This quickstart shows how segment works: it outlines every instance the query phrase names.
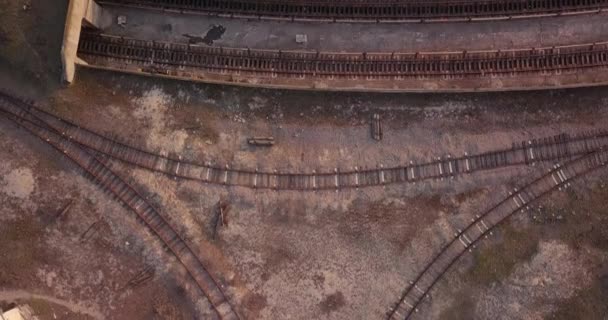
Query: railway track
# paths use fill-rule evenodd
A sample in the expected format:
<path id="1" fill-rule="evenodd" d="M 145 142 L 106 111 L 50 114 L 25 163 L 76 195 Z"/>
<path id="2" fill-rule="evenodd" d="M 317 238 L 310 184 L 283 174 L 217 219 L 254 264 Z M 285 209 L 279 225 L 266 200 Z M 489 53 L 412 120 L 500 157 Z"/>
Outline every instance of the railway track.
<path id="1" fill-rule="evenodd" d="M 193 249 L 189 246 L 187 242 L 165 218 L 140 194 L 136 190 L 104 164 L 101 160 L 77 144 L 58 134 L 44 124 L 32 118 L 24 110 L 19 114 L 14 114 L 6 111 L 11 109 L 10 102 L 5 99 L 0 99 L 0 113 L 34 135 L 52 146 L 76 164 L 103 190 L 107 192 L 136 214 L 146 225 L 162 242 L 185 268 L 217 313 L 220 319 L 231 320 L 236 320 L 240 319 L 234 308 L 230 304 L 219 285 L 209 273 Z"/>
<path id="2" fill-rule="evenodd" d="M 116 141 L 48 113 L 12 96 L 0 93 L 0 100 L 9 101 L 2 107 L 8 112 L 18 116 L 24 112 L 34 117 L 65 137 L 91 150 L 121 161 L 149 170 L 160 172 L 172 177 L 199 181 L 212 184 L 238 186 L 262 189 L 314 191 L 319 190 L 334 190 L 380 186 L 402 183 L 414 183 L 422 181 L 448 179 L 475 172 L 520 165 L 530 165 L 539 162 L 557 161 L 564 160 L 598 150 L 608 144 L 608 130 L 588 132 L 575 135 L 560 134 L 556 136 L 529 140 L 515 144 L 511 147 L 477 154 L 439 157 L 427 162 L 391 167 L 380 166 L 372 168 L 358 167 L 346 170 L 336 168 L 328 172 L 318 171 L 296 173 L 283 171 L 234 168 L 230 165 L 220 166 L 184 160 L 179 157 L 170 157 L 152 153 Z"/>
<path id="3" fill-rule="evenodd" d="M 532 204 L 557 189 L 566 188 L 575 179 L 608 164 L 608 148 L 604 147 L 563 164 L 554 166 L 552 170 L 522 187 L 509 192 L 510 195 L 481 215 L 476 215 L 463 229 L 458 229 L 454 236 L 424 268 L 420 274 L 413 280 L 394 308 L 388 314 L 389 320 L 400 319 L 408 319 L 417 311 L 419 306 L 440 279 L 459 258 L 469 251 L 495 227 L 517 212 L 525 210 Z"/>
<path id="4" fill-rule="evenodd" d="M 387 81 L 396 83 L 407 80 L 434 79 L 448 80 L 538 75 L 543 76 L 593 69 L 603 69 L 608 67 L 608 42 L 539 48 L 503 50 L 451 52 L 371 53 L 345 53 L 261 50 L 213 47 L 141 40 L 87 32 L 82 32 L 77 55 L 92 66 L 105 66 L 167 76 L 186 77 L 211 81 L 234 81 L 231 77 L 244 77 L 285 81 L 286 85 L 301 83 L 306 80 L 333 81 L 358 81 L 369 83 Z"/>
<path id="5" fill-rule="evenodd" d="M 474 1 L 433 0 L 429 1 L 386 0 L 380 1 L 358 0 L 236 0 L 101 0 L 100 3 L 140 8 L 147 8 L 184 13 L 194 13 L 226 17 L 302 21 L 361 22 L 433 22 L 456 21 L 495 20 L 580 14 L 600 12 L 608 9 L 608 0 L 496 0 Z"/>

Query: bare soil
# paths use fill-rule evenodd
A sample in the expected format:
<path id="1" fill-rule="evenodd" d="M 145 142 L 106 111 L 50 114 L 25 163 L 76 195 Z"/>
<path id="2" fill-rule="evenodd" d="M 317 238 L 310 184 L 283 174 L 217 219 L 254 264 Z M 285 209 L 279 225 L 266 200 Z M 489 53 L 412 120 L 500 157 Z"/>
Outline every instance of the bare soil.
<path id="1" fill-rule="evenodd" d="M 59 55 L 66 1 L 33 2 L 30 10 L 23 10 L 21 1 L 0 0 L 0 64 L 0 87 L 37 101 L 44 109 L 119 140 L 150 151 L 181 156 L 186 159 L 251 168 L 303 171 L 398 165 L 448 154 L 457 155 L 504 147 L 529 138 L 607 126 L 608 120 L 608 93 L 604 87 L 554 91 L 443 95 L 318 93 L 263 90 L 197 84 L 79 69 L 76 82 L 70 87 L 59 86 Z M 151 199 L 194 247 L 244 319 L 380 319 L 416 275 L 460 225 L 506 196 L 507 190 L 542 173 L 551 164 L 497 170 L 449 180 L 355 190 L 308 193 L 264 191 L 208 185 L 174 179 L 113 162 L 112 168 Z M 214 319 L 213 311 L 182 268 L 132 214 L 99 189 L 59 153 L 0 116 L 0 162 L 0 303 L 27 303 L 46 320 L 52 314 L 82 319 Z M 529 213 L 516 216 L 472 254 L 466 255 L 432 292 L 432 299 L 421 306 L 420 319 L 599 319 L 606 314 L 607 235 L 605 202 L 608 195 L 605 169 L 551 197 Z M 381 114 L 386 136 L 380 143 L 372 140 L 368 121 L 373 113 Z M 253 148 L 245 140 L 253 135 L 272 135 L 278 143 L 273 148 Z M 140 286 L 126 286 L 135 275 L 152 266 L 155 277 Z M 228 223 L 214 230 L 219 202 L 229 204 Z M 71 202 L 70 211 L 57 215 Z"/>

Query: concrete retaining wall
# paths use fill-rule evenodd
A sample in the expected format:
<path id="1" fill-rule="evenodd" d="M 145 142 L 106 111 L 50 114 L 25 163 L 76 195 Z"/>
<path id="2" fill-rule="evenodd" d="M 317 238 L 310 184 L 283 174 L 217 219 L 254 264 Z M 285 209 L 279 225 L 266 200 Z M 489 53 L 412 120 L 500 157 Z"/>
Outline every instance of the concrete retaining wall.
<path id="1" fill-rule="evenodd" d="M 75 75 L 75 63 L 86 64 L 85 62 L 77 58 L 77 52 L 81 29 L 84 23 L 87 27 L 100 28 L 110 18 L 104 12 L 103 8 L 97 4 L 94 0 L 70 0 L 67 13 L 61 55 L 63 67 L 62 80 L 68 83 L 72 83 Z"/>

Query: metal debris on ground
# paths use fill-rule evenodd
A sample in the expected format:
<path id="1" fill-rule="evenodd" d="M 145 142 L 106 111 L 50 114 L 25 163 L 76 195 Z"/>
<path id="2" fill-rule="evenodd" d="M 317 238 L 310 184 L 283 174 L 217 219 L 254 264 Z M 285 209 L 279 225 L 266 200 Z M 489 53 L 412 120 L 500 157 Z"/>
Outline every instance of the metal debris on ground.
<path id="1" fill-rule="evenodd" d="M 64 206 L 62 210 L 57 213 L 55 217 L 55 220 L 58 220 L 65 216 L 71 208 L 73 204 L 73 200 L 69 200 L 71 201 L 69 202 Z"/>
<path id="2" fill-rule="evenodd" d="M 126 285 L 125 288 L 134 288 L 140 286 L 145 283 L 149 281 L 153 278 L 155 274 L 155 270 L 152 266 L 148 266 L 131 278 Z"/>
<path id="3" fill-rule="evenodd" d="M 380 119 L 380 115 L 378 114 L 373 114 L 372 116 L 371 127 L 372 137 L 373 139 L 378 141 L 382 140 L 383 136 L 382 123 L 381 125 Z"/>
<path id="4" fill-rule="evenodd" d="M 91 225 L 89 227 L 81 236 L 80 238 L 80 242 L 85 242 L 92 238 L 99 230 L 101 228 L 102 224 L 102 220 L 98 220 Z"/>
<path id="5" fill-rule="evenodd" d="M 248 144 L 256 146 L 273 146 L 275 143 L 274 137 L 252 137 L 247 140 Z"/>
<path id="6" fill-rule="evenodd" d="M 122 27 L 126 27 L 127 21 L 127 17 L 123 15 L 117 17 L 117 24 Z"/>
<path id="7" fill-rule="evenodd" d="M 229 209 L 229 205 L 227 202 L 220 200 L 218 203 L 218 209 L 216 214 L 214 228 L 213 233 L 213 237 L 211 238 L 215 239 L 218 231 L 219 227 L 227 226 L 227 214 Z"/>

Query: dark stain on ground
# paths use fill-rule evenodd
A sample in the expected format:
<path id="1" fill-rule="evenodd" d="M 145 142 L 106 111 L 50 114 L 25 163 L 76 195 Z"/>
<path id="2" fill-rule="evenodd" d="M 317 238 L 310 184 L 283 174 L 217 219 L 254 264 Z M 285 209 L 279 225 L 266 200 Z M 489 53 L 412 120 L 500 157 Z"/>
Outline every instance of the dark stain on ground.
<path id="1" fill-rule="evenodd" d="M 184 37 L 188 38 L 188 44 L 194 44 L 203 43 L 207 45 L 212 45 L 214 41 L 220 39 L 227 29 L 223 25 L 212 25 L 210 30 L 207 31 L 205 37 L 203 37 L 187 34 L 183 34 Z"/>
<path id="2" fill-rule="evenodd" d="M 160 30 L 163 32 L 171 32 L 173 29 L 171 24 L 162 24 L 164 25 L 160 26 Z"/>
<path id="3" fill-rule="evenodd" d="M 244 299 L 244 303 L 245 307 L 250 313 L 251 317 L 249 318 L 254 319 L 259 318 L 259 313 L 268 306 L 267 300 L 265 296 L 260 294 L 254 293 L 249 295 Z"/>
<path id="4" fill-rule="evenodd" d="M 604 274 L 600 279 L 601 287 L 603 292 L 608 295 L 608 273 L 606 274 Z"/>
<path id="5" fill-rule="evenodd" d="M 2 30 L 0 30 L 0 43 L 7 43 L 9 40 L 7 33 Z"/>
<path id="6" fill-rule="evenodd" d="M 327 296 L 323 299 L 319 305 L 323 313 L 328 314 L 332 312 L 337 310 L 345 305 L 345 300 L 343 294 L 339 291 L 337 292 Z"/>
<path id="7" fill-rule="evenodd" d="M 468 288 L 467 290 L 461 291 L 454 295 L 455 296 L 455 300 L 451 305 L 441 312 L 439 316 L 439 320 L 467 320 L 475 318 L 475 314 L 476 302 L 473 297 L 473 293 Z"/>
<path id="8" fill-rule="evenodd" d="M 264 268 L 265 272 L 261 276 L 262 281 L 268 281 L 271 277 L 275 273 L 280 270 L 283 265 L 291 261 L 294 261 L 297 257 L 295 253 L 285 247 L 280 246 L 275 248 L 269 248 L 269 253 L 265 258 L 265 264 Z M 279 240 L 277 243 L 281 243 Z"/>
<path id="9" fill-rule="evenodd" d="M 321 289 L 325 282 L 325 276 L 321 273 L 317 274 L 315 274 L 312 278 L 314 284 L 316 288 Z"/>

